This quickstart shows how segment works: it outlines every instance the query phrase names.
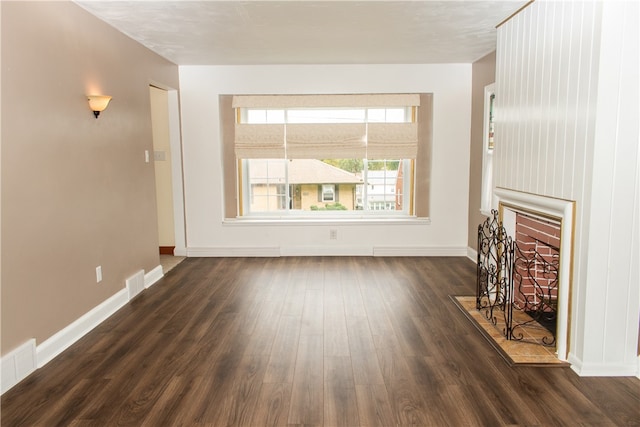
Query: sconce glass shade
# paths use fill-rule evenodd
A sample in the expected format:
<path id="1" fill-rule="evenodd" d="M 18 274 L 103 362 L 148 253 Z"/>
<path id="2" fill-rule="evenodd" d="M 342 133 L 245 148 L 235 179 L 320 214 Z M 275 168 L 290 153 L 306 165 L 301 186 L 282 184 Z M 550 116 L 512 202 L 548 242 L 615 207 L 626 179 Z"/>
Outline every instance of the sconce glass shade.
<path id="1" fill-rule="evenodd" d="M 106 109 L 112 97 L 111 96 L 91 95 L 87 96 L 91 110 L 93 111 L 96 118 L 98 118 L 100 112 Z"/>

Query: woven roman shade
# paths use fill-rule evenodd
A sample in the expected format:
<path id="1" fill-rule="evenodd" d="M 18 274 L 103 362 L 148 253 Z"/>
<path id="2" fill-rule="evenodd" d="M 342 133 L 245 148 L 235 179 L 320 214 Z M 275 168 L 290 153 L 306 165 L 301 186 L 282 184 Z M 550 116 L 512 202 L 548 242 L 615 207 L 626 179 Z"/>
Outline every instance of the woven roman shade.
<path id="1" fill-rule="evenodd" d="M 418 123 L 310 123 L 256 124 L 236 123 L 235 128 L 235 153 L 237 159 L 266 158 L 313 159 L 334 158 L 405 159 L 416 158 L 418 147 Z M 233 95 L 232 106 L 236 109 L 290 109 L 391 108 L 413 108 L 419 106 L 421 97 L 417 94 L 340 94 L 336 95 Z"/>
<path id="2" fill-rule="evenodd" d="M 286 144 L 287 158 L 293 159 L 310 158 L 364 158 L 366 154 L 366 146 L 365 142 L 366 124 L 362 123 L 350 123 L 346 124 L 286 124 Z"/>
<path id="3" fill-rule="evenodd" d="M 418 147 L 418 123 L 369 123 L 367 131 L 367 153 L 366 157 L 369 159 L 412 159 L 416 158 Z"/>
<path id="4" fill-rule="evenodd" d="M 417 94 L 321 94 L 317 95 L 234 95 L 232 104 L 233 108 L 273 108 L 277 109 L 296 108 L 374 108 L 411 107 L 420 105 L 420 96 Z"/>
<path id="5" fill-rule="evenodd" d="M 283 158 L 285 155 L 285 124 L 235 124 L 235 153 L 237 158 L 243 158 L 247 159 L 254 158 Z"/>

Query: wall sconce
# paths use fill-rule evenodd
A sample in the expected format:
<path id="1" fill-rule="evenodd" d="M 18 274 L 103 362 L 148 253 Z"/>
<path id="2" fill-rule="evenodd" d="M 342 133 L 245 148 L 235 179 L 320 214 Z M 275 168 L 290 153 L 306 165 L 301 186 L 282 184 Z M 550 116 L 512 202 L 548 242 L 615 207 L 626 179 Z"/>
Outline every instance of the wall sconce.
<path id="1" fill-rule="evenodd" d="M 89 105 L 94 114 L 96 120 L 101 112 L 106 109 L 109 103 L 112 98 L 111 96 L 89 95 L 87 96 Z"/>

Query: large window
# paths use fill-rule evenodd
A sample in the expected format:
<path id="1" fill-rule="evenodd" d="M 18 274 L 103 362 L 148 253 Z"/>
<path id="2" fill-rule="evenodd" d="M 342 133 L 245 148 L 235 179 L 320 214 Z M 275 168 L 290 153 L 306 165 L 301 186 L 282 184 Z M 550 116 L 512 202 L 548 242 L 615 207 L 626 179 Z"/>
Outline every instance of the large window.
<path id="1" fill-rule="evenodd" d="M 223 115 L 223 137 L 226 147 L 232 147 L 232 153 L 225 149 L 225 159 L 236 158 L 234 163 L 225 160 L 225 177 L 229 177 L 229 165 L 236 163 L 236 217 L 297 218 L 333 215 L 355 218 L 378 215 L 398 217 L 426 216 L 428 196 L 428 156 L 431 140 L 431 95 L 251 95 L 227 97 L 225 106 L 221 97 L 221 109 L 232 107 L 233 115 Z M 225 212 L 232 213 L 229 196 L 232 187 L 225 180 Z M 422 150 L 423 171 L 416 173 L 416 163 Z M 418 132 L 419 117 L 429 117 Z M 233 119 L 233 133 L 228 125 L 227 119 Z M 426 100 L 424 113 L 419 103 Z"/>

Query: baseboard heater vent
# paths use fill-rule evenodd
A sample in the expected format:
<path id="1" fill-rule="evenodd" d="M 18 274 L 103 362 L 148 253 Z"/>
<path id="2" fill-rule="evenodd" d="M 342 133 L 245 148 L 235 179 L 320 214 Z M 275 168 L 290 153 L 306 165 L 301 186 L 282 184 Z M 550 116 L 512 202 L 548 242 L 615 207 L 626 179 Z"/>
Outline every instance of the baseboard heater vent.
<path id="1" fill-rule="evenodd" d="M 128 293 L 129 300 L 133 299 L 137 295 L 143 290 L 145 289 L 144 270 L 141 270 L 135 274 L 127 279 L 126 280 L 126 286 Z"/>

